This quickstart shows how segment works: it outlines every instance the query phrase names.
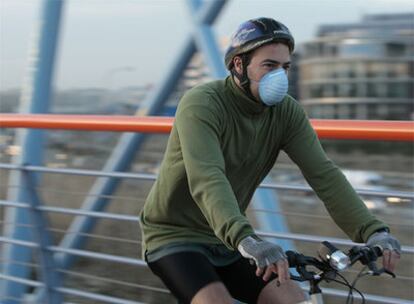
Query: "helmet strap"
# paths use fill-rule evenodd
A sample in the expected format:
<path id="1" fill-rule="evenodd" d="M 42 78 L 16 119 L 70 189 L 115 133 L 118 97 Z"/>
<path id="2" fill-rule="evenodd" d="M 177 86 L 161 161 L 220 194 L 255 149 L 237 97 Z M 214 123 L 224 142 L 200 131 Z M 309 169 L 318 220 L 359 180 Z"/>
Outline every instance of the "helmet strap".
<path id="1" fill-rule="evenodd" d="M 250 88 L 250 79 L 248 78 L 247 67 L 249 65 L 250 61 L 250 54 L 246 53 L 240 55 L 242 63 L 242 74 L 239 74 L 233 66 L 232 73 L 239 81 L 241 86 L 244 90 L 247 96 L 255 101 L 256 99 L 253 95 Z"/>

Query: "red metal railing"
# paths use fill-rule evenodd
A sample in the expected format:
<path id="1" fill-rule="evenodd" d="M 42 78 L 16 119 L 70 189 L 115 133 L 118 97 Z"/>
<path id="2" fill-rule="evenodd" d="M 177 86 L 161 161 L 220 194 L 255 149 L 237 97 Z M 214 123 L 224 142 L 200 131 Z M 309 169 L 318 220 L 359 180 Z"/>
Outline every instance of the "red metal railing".
<path id="1" fill-rule="evenodd" d="M 170 133 L 175 118 L 170 117 L 161 117 L 121 116 L 83 115 L 34 114 L 3 114 L 0 114 L 0 128 L 27 128 L 50 129 L 97 131 L 141 132 L 148 133 Z M 370 140 L 401 141 L 414 141 L 414 121 L 373 121 L 351 120 L 330 120 L 312 119 L 311 122 L 319 137 L 327 139 L 347 139 Z"/>

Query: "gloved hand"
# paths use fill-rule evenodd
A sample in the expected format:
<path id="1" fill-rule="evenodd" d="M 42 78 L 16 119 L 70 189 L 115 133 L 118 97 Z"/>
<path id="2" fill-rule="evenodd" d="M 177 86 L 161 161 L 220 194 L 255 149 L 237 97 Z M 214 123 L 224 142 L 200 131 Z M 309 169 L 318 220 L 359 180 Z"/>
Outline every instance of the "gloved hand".
<path id="1" fill-rule="evenodd" d="M 383 264 L 384 268 L 392 272 L 393 272 L 400 257 L 401 253 L 401 246 L 399 241 L 389 233 L 384 231 L 376 232 L 369 237 L 367 241 L 367 246 L 377 246 L 381 248 L 383 252 Z"/>
<path id="2" fill-rule="evenodd" d="M 238 245 L 238 249 L 242 256 L 248 259 L 254 260 L 257 267 L 256 274 L 257 276 L 261 276 L 265 270 L 263 278 L 266 282 L 269 279 L 272 273 L 277 273 L 278 275 L 279 282 L 282 283 L 289 279 L 289 267 L 286 256 L 282 248 L 277 245 L 261 239 L 256 236 L 250 236 L 243 239 Z"/>

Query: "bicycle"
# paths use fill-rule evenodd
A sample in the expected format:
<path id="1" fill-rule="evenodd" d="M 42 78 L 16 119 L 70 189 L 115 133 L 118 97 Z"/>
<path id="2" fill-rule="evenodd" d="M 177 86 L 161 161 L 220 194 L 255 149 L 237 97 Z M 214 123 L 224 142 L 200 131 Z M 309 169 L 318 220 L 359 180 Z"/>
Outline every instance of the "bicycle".
<path id="1" fill-rule="evenodd" d="M 337 248 L 327 241 L 321 242 L 321 247 L 318 251 L 318 258 L 301 254 L 293 251 L 286 251 L 290 268 L 295 268 L 299 275 L 291 275 L 291 279 L 296 281 L 303 282 L 308 281 L 310 285 L 309 291 L 310 299 L 310 303 L 315 304 L 323 304 L 322 292 L 318 285 L 323 281 L 329 282 L 333 281 L 348 287 L 349 291 L 346 304 L 352 304 L 354 300 L 354 291 L 360 295 L 363 303 L 365 303 L 364 295 L 355 286 L 358 280 L 366 275 L 378 276 L 385 273 L 395 278 L 395 274 L 383 268 L 378 269 L 376 265 L 376 261 L 378 257 L 382 256 L 382 251 L 380 247 L 354 246 L 349 250 L 347 254 Z M 354 263 L 359 262 L 365 266 L 358 274 L 352 283 L 349 283 L 347 279 L 339 273 L 356 264 Z M 308 269 L 309 266 L 317 269 L 317 271 Z"/>

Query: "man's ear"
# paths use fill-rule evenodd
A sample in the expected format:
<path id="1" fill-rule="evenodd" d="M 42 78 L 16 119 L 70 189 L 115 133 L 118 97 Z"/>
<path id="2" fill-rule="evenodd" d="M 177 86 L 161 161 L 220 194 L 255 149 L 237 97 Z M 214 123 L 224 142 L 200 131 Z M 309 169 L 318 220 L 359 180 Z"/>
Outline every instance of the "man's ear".
<path id="1" fill-rule="evenodd" d="M 235 56 L 233 59 L 233 63 L 235 71 L 240 75 L 242 75 L 243 71 L 243 65 L 242 60 L 240 56 Z"/>

